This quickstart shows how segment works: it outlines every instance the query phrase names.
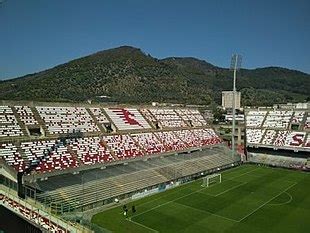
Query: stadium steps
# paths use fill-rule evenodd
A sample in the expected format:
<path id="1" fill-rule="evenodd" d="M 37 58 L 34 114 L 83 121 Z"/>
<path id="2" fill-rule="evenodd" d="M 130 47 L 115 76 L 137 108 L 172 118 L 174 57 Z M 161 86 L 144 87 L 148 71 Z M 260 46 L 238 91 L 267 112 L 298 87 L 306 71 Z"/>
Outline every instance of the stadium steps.
<path id="1" fill-rule="evenodd" d="M 189 125 L 189 121 L 188 120 L 184 120 L 182 116 L 181 118 L 181 116 L 178 112 L 174 110 L 174 111 L 179 118 L 180 116 L 180 118 L 184 123 L 185 121 L 185 123 L 188 127 L 192 127 L 193 126 Z"/>
<path id="2" fill-rule="evenodd" d="M 28 165 L 28 167 L 30 166 L 30 162 L 27 155 L 26 156 L 25 152 L 21 147 L 21 143 L 22 142 L 18 141 L 15 143 L 16 149 L 17 147 L 17 152 L 20 153 L 20 154 L 24 160 L 26 165 Z"/>
<path id="3" fill-rule="evenodd" d="M 155 124 L 146 117 L 144 115 L 139 108 L 138 110 L 137 108 L 138 111 L 141 115 L 151 127 L 152 128 L 148 130 L 150 131 L 154 129 L 156 129 Z M 154 117 L 152 113 L 151 115 L 150 111 L 149 114 L 153 117 Z"/>
<path id="4" fill-rule="evenodd" d="M 102 125 L 102 124 L 99 123 L 96 117 L 89 108 L 86 108 L 86 110 L 88 113 L 92 118 L 94 122 L 98 127 L 103 134 L 104 132 L 105 134 L 106 130 Z"/>
<path id="5" fill-rule="evenodd" d="M 298 130 L 304 131 L 305 123 L 306 125 L 307 118 L 309 114 L 308 112 L 305 112 L 303 119 L 300 125 L 300 129 Z"/>
<path id="6" fill-rule="evenodd" d="M 39 112 L 37 111 L 36 107 L 30 107 L 30 108 L 34 115 L 35 120 L 37 121 L 44 131 L 45 132 L 45 136 L 51 136 L 51 135 L 44 121 L 40 116 Z"/>
<path id="7" fill-rule="evenodd" d="M 106 118 L 111 124 L 111 128 L 115 130 L 114 132 L 118 132 L 119 130 L 114 123 L 114 122 L 111 118 L 106 112 L 103 108 L 100 108 L 100 109 L 103 113 Z"/>
<path id="8" fill-rule="evenodd" d="M 265 130 L 259 142 L 261 144 L 263 140 L 265 137 L 267 130 Z"/>
<path id="9" fill-rule="evenodd" d="M 286 129 L 284 130 L 291 130 L 291 124 L 292 124 L 295 113 L 296 112 L 293 112 L 290 118 L 289 123 Z"/>
<path id="10" fill-rule="evenodd" d="M 119 176 L 101 180 L 97 180 L 86 183 L 83 185 L 76 185 L 63 189 L 62 193 L 66 192 L 67 198 L 64 200 L 67 202 L 71 202 L 80 203 L 83 205 L 95 202 L 99 200 L 104 200 L 114 196 L 118 196 L 127 192 L 127 190 L 134 191 L 141 186 L 140 182 L 143 182 L 145 184 L 151 184 L 152 179 L 154 181 L 161 177 L 154 172 L 150 172 L 145 176 L 141 180 L 141 172 L 137 172 L 130 175 L 126 174 Z M 58 190 L 50 192 L 49 196 L 53 196 L 52 200 L 57 202 L 63 200 L 59 194 Z M 160 183 L 163 179 L 162 177 Z M 79 193 L 79 195 L 75 194 Z"/>
<path id="11" fill-rule="evenodd" d="M 76 152 L 73 151 L 69 143 L 68 145 L 66 145 L 67 150 L 73 158 L 77 161 L 78 161 L 79 166 L 83 164 L 79 158 L 78 157 L 76 153 Z"/>
<path id="12" fill-rule="evenodd" d="M 307 143 L 310 139 L 310 133 L 309 133 L 305 135 L 304 141 L 302 145 L 302 147 L 305 147 L 306 149 L 306 145 Z"/>
<path id="13" fill-rule="evenodd" d="M 55 202 L 62 203 L 73 203 L 76 209 L 82 206 L 89 205 L 112 198 L 124 195 L 141 190 L 145 188 L 150 187 L 173 180 L 177 178 L 190 175 L 232 163 L 234 160 L 227 155 L 219 154 L 214 154 L 209 156 L 205 156 L 191 160 L 188 160 L 167 166 L 166 170 L 160 167 L 142 170 L 130 173 L 126 173 L 116 176 L 104 179 L 105 178 L 90 181 L 83 184 L 84 185 L 78 184 L 69 186 L 41 194 L 41 198 L 45 196 Z"/>
<path id="14" fill-rule="evenodd" d="M 103 139 L 102 141 L 101 139 L 100 144 L 106 148 L 110 153 L 115 161 L 118 161 L 119 160 L 118 156 L 113 152 L 115 151 L 110 150 L 107 144 Z"/>
<path id="15" fill-rule="evenodd" d="M 17 112 L 16 108 L 13 106 L 11 106 L 12 111 L 18 123 L 21 128 L 22 132 L 25 136 L 29 136 L 28 132 L 27 132 L 25 124 L 20 120 L 19 115 Z"/>
<path id="16" fill-rule="evenodd" d="M 174 170 L 169 167 L 164 167 L 157 169 L 157 172 L 162 175 L 168 180 L 172 180 L 175 179 L 177 174 L 176 174 L 175 170 Z"/>
<path id="17" fill-rule="evenodd" d="M 143 152 L 143 155 L 147 155 L 148 154 L 146 149 L 142 146 L 139 144 L 138 140 L 137 140 L 132 137 L 131 138 L 134 142 L 137 148 L 139 148 L 139 150 Z"/>
<path id="18" fill-rule="evenodd" d="M 265 115 L 260 127 L 261 128 L 263 128 L 263 126 L 266 120 L 268 115 L 269 115 L 269 110 Z"/>

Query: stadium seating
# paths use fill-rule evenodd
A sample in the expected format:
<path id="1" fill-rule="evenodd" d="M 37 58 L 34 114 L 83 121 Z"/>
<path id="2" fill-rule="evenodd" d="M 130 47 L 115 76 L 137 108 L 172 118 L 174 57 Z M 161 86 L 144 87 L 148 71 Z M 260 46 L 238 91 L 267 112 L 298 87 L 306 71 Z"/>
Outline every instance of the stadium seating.
<path id="1" fill-rule="evenodd" d="M 146 154 L 153 154 L 166 152 L 166 150 L 162 142 L 152 133 L 142 133 L 138 134 L 131 134 L 132 138 L 146 151 Z"/>
<path id="2" fill-rule="evenodd" d="M 11 143 L 6 144 L 4 143 L 2 144 L 0 144 L 0 158 L 3 158 L 8 165 L 14 167 L 14 168 L 16 171 L 21 172 L 27 167 L 25 161 L 17 150 L 17 147 Z"/>
<path id="3" fill-rule="evenodd" d="M 208 145 L 213 145 L 221 142 L 220 138 L 216 135 L 212 129 L 197 129 L 193 130 L 185 130 L 173 131 L 177 136 L 179 138 L 183 141 L 190 147 L 200 147 Z"/>
<path id="4" fill-rule="evenodd" d="M 78 162 L 75 157 L 74 157 L 69 153 L 68 149 L 61 141 L 57 140 L 51 140 L 49 141 L 43 141 L 25 142 L 21 143 L 21 147 L 28 159 L 31 165 L 35 165 L 35 172 L 49 172 L 55 170 L 63 170 L 69 168 L 78 167 Z"/>
<path id="5" fill-rule="evenodd" d="M 217 135 L 213 129 L 209 128 L 204 128 L 206 129 L 194 130 L 193 129 L 193 133 L 202 140 L 202 144 L 205 145 L 214 145 L 222 142 L 221 138 Z"/>
<path id="6" fill-rule="evenodd" d="M 0 137 L 9 137 L 22 136 L 23 134 L 16 118 L 13 113 L 12 109 L 8 106 L 0 106 Z"/>
<path id="7" fill-rule="evenodd" d="M 107 146 L 108 149 L 112 151 L 117 157 L 118 159 L 122 159 L 133 158 L 137 156 L 141 156 L 143 155 L 143 151 L 132 138 L 128 135 L 113 135 L 109 136 L 103 136 L 102 139 Z"/>
<path id="8" fill-rule="evenodd" d="M 187 146 L 190 147 L 197 147 L 201 146 L 202 139 L 201 141 L 199 137 L 195 137 L 197 136 L 191 132 L 193 131 L 187 130 L 179 130 L 177 131 L 173 131 L 174 134 L 184 142 L 186 142 Z"/>
<path id="9" fill-rule="evenodd" d="M 27 164 L 32 165 L 36 168 L 33 172 L 43 173 L 77 167 L 83 165 L 92 165 L 102 163 L 106 163 L 117 160 L 121 160 L 139 157 L 146 155 L 175 151 L 183 151 L 191 148 L 207 146 L 221 143 L 221 140 L 212 129 L 194 129 L 192 130 L 179 130 L 149 133 L 142 133 L 119 135 L 112 135 L 97 137 L 87 137 L 58 140 L 43 140 L 28 142 L 22 142 L 20 146 L 21 150 L 26 157 L 27 161 L 26 163 L 17 150 L 16 146 L 12 144 L 3 144 L 0 149 L 0 155 L 7 163 L 18 171 L 23 171 Z"/>
<path id="10" fill-rule="evenodd" d="M 19 171 L 25 170 L 26 165 L 35 168 L 32 172 L 44 173 L 87 165 L 92 165 L 154 154 L 177 151 L 216 144 L 221 142 L 220 138 L 216 135 L 212 129 L 201 129 L 208 124 L 198 110 L 184 108 L 180 109 L 154 108 L 146 109 L 126 108 L 75 107 L 63 106 L 34 106 L 35 110 L 28 106 L 18 104 L 13 107 L 7 106 L 0 106 L 0 137 L 24 136 L 23 141 L 9 144 L 3 143 L 1 156 L 6 163 Z M 40 135 L 25 134 L 24 126 L 40 126 L 46 134 Z M 117 131 L 125 131 L 124 133 L 108 134 L 99 124 L 111 124 L 116 127 Z M 151 128 L 150 122 L 155 123 L 169 131 L 161 132 L 162 131 L 150 132 Z M 34 135 L 36 141 L 30 141 Z M 62 138 L 55 140 L 56 136 Z M 37 139 L 39 135 L 42 139 Z M 201 128 L 190 129 L 193 127 Z M 175 129 L 180 127 L 184 129 Z"/>
<path id="11" fill-rule="evenodd" d="M 256 163 L 271 165 L 283 167 L 292 168 L 303 168 L 306 166 L 307 160 L 308 159 L 303 158 L 299 158 L 284 156 L 276 155 L 264 154 L 256 153 L 252 153 L 250 157 L 249 155 L 249 160 Z"/>
<path id="12" fill-rule="evenodd" d="M 248 144 L 258 144 L 262 145 L 278 147 L 282 147 L 286 149 L 290 149 L 295 150 L 305 149 L 307 144 L 306 140 L 307 136 L 307 128 L 310 127 L 310 117 L 307 124 L 307 117 L 308 112 L 300 110 L 293 111 L 289 110 L 272 110 L 268 111 L 266 110 L 262 111 L 256 110 L 251 110 L 245 115 L 247 116 L 246 121 L 247 133 L 246 138 Z M 298 131 L 303 130 L 303 126 L 305 131 Z"/>
<path id="13" fill-rule="evenodd" d="M 308 133 L 307 138 L 305 141 L 304 147 L 309 148 L 310 148 L 310 133 L 309 135 Z"/>
<path id="14" fill-rule="evenodd" d="M 166 151 L 175 151 L 184 150 L 188 147 L 185 142 L 180 139 L 176 135 L 173 131 L 166 131 L 162 132 L 156 132 L 155 135 L 162 141 Z"/>
<path id="15" fill-rule="evenodd" d="M 186 124 L 179 115 L 177 115 L 175 111 L 172 109 L 163 109 L 155 108 L 153 109 L 148 109 L 150 113 L 156 120 L 161 126 L 163 128 L 173 128 L 184 127 L 188 126 Z M 150 115 L 144 115 L 147 117 Z M 152 121 L 152 119 L 150 119 L 148 120 Z"/>
<path id="16" fill-rule="evenodd" d="M 15 108 L 20 119 L 25 125 L 37 125 L 38 123 L 34 116 L 33 112 L 32 111 L 29 106 L 15 106 Z"/>
<path id="17" fill-rule="evenodd" d="M 286 138 L 285 142 L 285 146 L 302 147 L 304 142 L 305 142 L 306 132 L 289 132 Z"/>
<path id="18" fill-rule="evenodd" d="M 267 116 L 265 121 L 263 125 L 264 128 L 283 129 L 288 129 L 289 124 L 293 114 L 293 111 L 270 111 Z"/>
<path id="19" fill-rule="evenodd" d="M 118 129 L 119 130 L 126 130 L 143 129 L 147 129 L 151 128 L 151 127 L 138 110 L 133 108 L 106 108 L 104 109 L 114 124 Z"/>
<path id="20" fill-rule="evenodd" d="M 309 130 L 310 128 L 310 116 L 308 115 L 306 119 L 304 128 L 305 130 Z M 308 114 L 309 114 L 309 113 L 308 112 Z"/>
<path id="21" fill-rule="evenodd" d="M 148 109 L 142 108 L 144 109 L 140 109 L 140 111 L 145 118 L 151 122 L 155 123 L 156 121 L 157 123 L 157 119 L 152 115 Z"/>
<path id="22" fill-rule="evenodd" d="M 302 123 L 305 113 L 304 111 L 295 111 L 291 121 L 291 123 L 295 124 L 298 123 L 298 124 Z"/>
<path id="23" fill-rule="evenodd" d="M 256 129 L 250 129 L 250 128 L 246 130 L 246 134 L 247 142 L 251 144 L 259 144 L 262 138 L 265 131 L 266 130 Z"/>
<path id="24" fill-rule="evenodd" d="M 45 231 L 50 232 L 64 233 L 68 232 L 67 230 L 55 222 L 51 221 L 51 219 L 50 218 L 39 213 L 39 211 L 35 208 L 29 208 L 24 205 L 22 205 L 20 201 L 18 202 L 2 194 L 0 194 L 0 198 L 1 204 L 10 208 L 11 209 L 15 212 L 21 215 L 28 220 L 28 221 L 33 222 L 37 225 L 41 226 Z"/>
<path id="25" fill-rule="evenodd" d="M 176 109 L 175 112 L 184 120 L 182 121 L 186 121 L 190 122 L 193 127 L 200 126 L 206 126 L 207 124 L 207 122 L 206 121 L 198 110 L 188 109 Z"/>
<path id="26" fill-rule="evenodd" d="M 272 145 L 275 137 L 277 133 L 275 130 L 266 130 L 265 136 L 264 137 L 261 143 L 267 145 Z"/>
<path id="27" fill-rule="evenodd" d="M 79 132 L 85 133 L 88 132 L 96 132 L 100 131 L 98 127 L 94 124 L 93 120 L 84 107 L 35 107 L 44 121 L 48 129 L 51 134 L 63 134 Z"/>
<path id="28" fill-rule="evenodd" d="M 107 123 L 109 123 L 109 121 L 106 117 L 103 112 L 100 108 L 89 108 L 90 110 L 96 118 L 98 122 L 98 123 L 102 124 Z"/>
<path id="29" fill-rule="evenodd" d="M 246 127 L 254 128 L 258 128 L 261 127 L 262 124 L 265 117 L 267 113 L 267 111 L 260 111 L 252 110 L 247 113 L 246 123 Z"/>
<path id="30" fill-rule="evenodd" d="M 285 146 L 285 143 L 287 136 L 289 132 L 287 131 L 278 131 L 273 143 L 276 146 L 281 147 Z"/>
<path id="31" fill-rule="evenodd" d="M 69 140 L 67 141 L 72 151 L 76 153 L 78 158 L 82 163 L 86 165 L 90 165 L 112 161 L 114 160 L 113 156 L 110 154 L 109 150 L 106 149 L 101 140 L 99 137 L 89 137 L 85 138 L 80 138 Z"/>
<path id="32" fill-rule="evenodd" d="M 43 200 L 46 199 L 50 199 L 57 202 L 64 200 L 65 203 L 70 203 L 70 208 L 74 207 L 78 208 L 82 206 L 92 205 L 94 203 L 114 197 L 139 190 L 159 184 L 161 184 L 177 177 L 184 177 L 192 174 L 227 165 L 232 166 L 230 165 L 236 161 L 229 155 L 221 153 L 217 153 L 191 159 L 183 159 L 177 162 L 167 160 L 161 167 L 155 162 L 156 166 L 152 166 L 145 169 L 131 170 L 130 164 L 121 169 L 126 171 L 108 178 L 104 177 L 100 179 L 92 180 L 84 184 L 72 185 L 54 189 L 45 193 L 39 194 L 39 198 Z M 81 195 L 76 195 L 79 191 Z M 80 191 L 83 189 L 82 194 Z"/>

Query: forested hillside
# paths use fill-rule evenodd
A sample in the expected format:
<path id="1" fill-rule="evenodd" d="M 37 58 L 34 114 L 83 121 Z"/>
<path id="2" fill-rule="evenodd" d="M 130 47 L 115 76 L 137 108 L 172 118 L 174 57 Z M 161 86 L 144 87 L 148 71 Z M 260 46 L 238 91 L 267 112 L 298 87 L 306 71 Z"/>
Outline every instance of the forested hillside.
<path id="1" fill-rule="evenodd" d="M 110 101 L 125 103 L 149 103 L 153 101 L 186 103 L 193 104 L 208 104 L 214 101 L 220 104 L 221 90 L 231 90 L 232 82 L 232 72 L 195 58 L 168 58 L 160 60 L 144 53 L 139 49 L 127 46 L 103 51 L 84 57 L 69 62 L 41 72 L 10 80 L 0 82 L 0 99 L 48 101 L 84 101 L 90 99 L 99 101 L 99 96 L 108 96 Z M 247 105 L 270 105 L 274 103 L 279 103 L 309 100 L 310 86 L 310 75 L 297 71 L 276 67 L 269 67 L 251 70 L 242 69 L 238 75 L 237 89 L 242 91 L 242 102 Z"/>

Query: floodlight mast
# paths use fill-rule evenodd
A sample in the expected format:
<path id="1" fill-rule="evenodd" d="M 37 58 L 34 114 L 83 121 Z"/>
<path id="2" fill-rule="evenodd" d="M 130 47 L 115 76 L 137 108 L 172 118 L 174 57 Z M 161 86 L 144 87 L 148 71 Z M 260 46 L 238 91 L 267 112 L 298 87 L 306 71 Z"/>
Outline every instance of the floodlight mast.
<path id="1" fill-rule="evenodd" d="M 235 102 L 236 96 L 235 98 L 236 90 L 236 82 L 237 70 L 239 70 L 241 66 L 241 62 L 242 58 L 240 55 L 236 54 L 235 53 L 232 57 L 231 62 L 231 70 L 232 68 L 234 73 L 233 82 L 233 92 L 232 109 L 233 110 L 232 117 L 232 144 L 232 157 L 234 157 L 235 153 L 235 140 L 234 136 L 235 132 L 235 115 L 236 109 Z"/>

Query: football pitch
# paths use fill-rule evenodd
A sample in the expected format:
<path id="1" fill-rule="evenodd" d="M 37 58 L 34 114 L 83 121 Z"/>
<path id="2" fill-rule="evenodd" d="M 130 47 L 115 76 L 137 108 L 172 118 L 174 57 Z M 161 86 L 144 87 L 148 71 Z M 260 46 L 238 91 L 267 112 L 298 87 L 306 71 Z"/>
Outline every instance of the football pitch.
<path id="1" fill-rule="evenodd" d="M 298 171 L 293 171 L 277 168 L 272 168 L 253 165 L 245 165 L 222 172 L 222 183 L 217 183 L 208 187 L 202 187 L 201 179 L 161 193 L 128 203 L 129 215 L 127 219 L 123 216 L 122 205 L 97 214 L 93 216 L 92 222 L 110 231 L 115 232 L 133 233 L 156 232 L 170 233 L 189 232 L 195 233 L 204 232 L 216 233 L 220 232 L 257 233 L 273 232 L 286 233 L 304 233 L 310 231 L 310 174 Z M 131 211 L 131 205 L 135 205 L 137 211 L 134 215 Z"/>

